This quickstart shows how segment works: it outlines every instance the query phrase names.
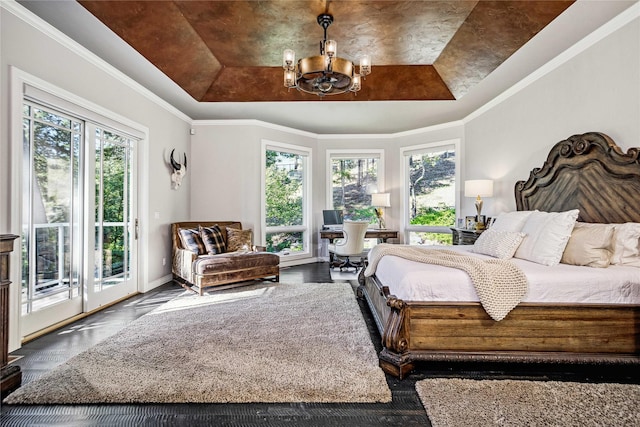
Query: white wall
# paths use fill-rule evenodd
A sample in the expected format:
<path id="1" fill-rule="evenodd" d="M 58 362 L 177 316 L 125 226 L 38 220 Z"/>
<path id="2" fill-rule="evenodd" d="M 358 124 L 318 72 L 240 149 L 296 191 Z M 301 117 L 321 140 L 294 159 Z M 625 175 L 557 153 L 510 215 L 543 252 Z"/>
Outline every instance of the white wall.
<path id="1" fill-rule="evenodd" d="M 96 58 L 88 52 L 20 7 L 9 5 L 11 10 L 0 7 L 1 75 L 0 158 L 0 232 L 18 234 L 20 221 L 12 211 L 12 204 L 19 201 L 11 199 L 11 190 L 18 180 L 20 171 L 10 161 L 12 150 L 20 149 L 21 135 L 11 142 L 9 129 L 10 111 L 10 84 L 9 67 L 12 66 L 114 113 L 127 118 L 148 130 L 148 140 L 142 142 L 141 209 L 140 221 L 142 236 L 140 252 L 142 275 L 141 292 L 166 282 L 171 276 L 171 240 L 168 233 L 170 223 L 188 217 L 191 177 L 187 175 L 182 188 L 177 191 L 171 190 L 170 171 L 166 164 L 170 150 L 174 148 L 181 152 L 188 152 L 190 144 L 190 119 L 177 111 L 152 101 L 153 97 L 142 95 L 136 84 Z M 19 268 L 13 268 L 11 294 L 11 349 L 19 347 L 18 327 L 19 323 Z M 12 267 L 19 266 L 19 257 L 12 257 Z M 166 258 L 166 265 L 162 266 L 162 258 Z M 46 33 L 37 28 L 45 28 Z M 15 248 L 19 252 L 18 242 Z M 154 218 L 157 211 L 159 218 Z"/>
<path id="2" fill-rule="evenodd" d="M 640 146 L 640 19 L 636 19 L 603 39 L 493 108 L 470 120 L 465 124 L 466 156 L 465 172 L 468 176 L 493 178 L 495 182 L 495 198 L 486 199 L 484 211 L 494 213 L 516 209 L 513 194 L 515 181 L 528 179 L 529 171 L 536 167 L 541 167 L 549 151 L 554 144 L 573 135 L 593 131 L 606 133 L 624 149 Z"/>

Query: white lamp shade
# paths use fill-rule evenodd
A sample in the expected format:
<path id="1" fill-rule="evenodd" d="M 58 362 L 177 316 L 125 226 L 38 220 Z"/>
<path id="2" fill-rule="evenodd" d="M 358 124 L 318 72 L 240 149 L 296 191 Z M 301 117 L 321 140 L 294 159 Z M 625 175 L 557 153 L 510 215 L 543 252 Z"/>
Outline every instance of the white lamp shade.
<path id="1" fill-rule="evenodd" d="M 493 180 L 469 180 L 465 182 L 465 197 L 493 197 Z"/>
<path id="2" fill-rule="evenodd" d="M 372 196 L 372 200 L 371 205 L 375 207 L 390 207 L 390 193 L 374 193 L 370 196 Z"/>

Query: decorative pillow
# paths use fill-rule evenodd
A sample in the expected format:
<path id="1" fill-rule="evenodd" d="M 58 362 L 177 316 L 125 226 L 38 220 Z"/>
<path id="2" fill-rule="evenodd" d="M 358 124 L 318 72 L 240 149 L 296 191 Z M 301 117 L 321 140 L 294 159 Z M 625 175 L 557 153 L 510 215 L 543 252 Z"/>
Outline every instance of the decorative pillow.
<path id="1" fill-rule="evenodd" d="M 615 224 L 613 254 L 611 260 L 611 264 L 616 264 L 640 267 L 640 223 Z"/>
<path id="2" fill-rule="evenodd" d="M 205 254 L 206 250 L 203 242 L 200 236 L 199 230 L 191 229 L 180 229 L 179 233 L 182 244 L 184 248 L 199 255 Z"/>
<path id="3" fill-rule="evenodd" d="M 481 234 L 473 245 L 473 252 L 487 255 L 501 259 L 507 259 L 512 258 L 517 249 L 526 235 L 521 232 L 501 231 L 492 229 L 488 229 Z"/>
<path id="4" fill-rule="evenodd" d="M 518 232 L 522 231 L 522 229 L 527 219 L 532 213 L 538 211 L 514 211 L 500 214 L 493 222 L 490 227 L 491 229 L 499 231 L 503 231 Z"/>
<path id="5" fill-rule="evenodd" d="M 226 246 L 222 232 L 219 226 L 217 224 L 210 227 L 205 227 L 199 226 L 199 231 L 207 253 L 211 255 L 220 254 L 226 252 Z"/>
<path id="6" fill-rule="evenodd" d="M 579 209 L 575 209 L 564 212 L 546 212 L 536 211 L 532 212 L 526 220 L 522 230 L 526 235 L 516 252 L 515 257 L 550 266 L 557 265 L 560 261 L 574 226 L 579 213 Z"/>
<path id="7" fill-rule="evenodd" d="M 614 231 L 614 225 L 610 224 L 594 224 L 577 222 L 574 227 L 560 262 L 567 264 L 602 268 L 606 267 L 610 264 L 612 239 Z"/>
<path id="8" fill-rule="evenodd" d="M 250 248 L 252 243 L 252 229 L 243 230 L 227 227 L 226 226 L 227 236 L 227 252 L 232 252 L 242 250 L 246 244 L 246 248 Z"/>

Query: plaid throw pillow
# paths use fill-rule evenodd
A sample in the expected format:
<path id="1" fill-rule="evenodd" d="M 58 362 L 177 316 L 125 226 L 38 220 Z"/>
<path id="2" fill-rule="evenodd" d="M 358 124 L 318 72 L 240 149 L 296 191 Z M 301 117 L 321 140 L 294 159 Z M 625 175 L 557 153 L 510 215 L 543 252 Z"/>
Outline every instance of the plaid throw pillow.
<path id="1" fill-rule="evenodd" d="M 210 227 L 205 227 L 199 226 L 200 235 L 204 244 L 206 252 L 211 255 L 220 254 L 226 252 L 226 245 L 220 227 L 217 225 Z"/>
<path id="2" fill-rule="evenodd" d="M 180 229 L 179 232 L 180 238 L 185 249 L 186 249 L 199 255 L 205 254 L 206 250 L 203 242 L 200 236 L 199 230 L 191 229 Z"/>
<path id="3" fill-rule="evenodd" d="M 227 235 L 227 251 L 232 252 L 240 250 L 246 245 L 247 249 L 250 249 L 252 244 L 252 230 L 241 230 L 233 228 L 226 227 Z"/>

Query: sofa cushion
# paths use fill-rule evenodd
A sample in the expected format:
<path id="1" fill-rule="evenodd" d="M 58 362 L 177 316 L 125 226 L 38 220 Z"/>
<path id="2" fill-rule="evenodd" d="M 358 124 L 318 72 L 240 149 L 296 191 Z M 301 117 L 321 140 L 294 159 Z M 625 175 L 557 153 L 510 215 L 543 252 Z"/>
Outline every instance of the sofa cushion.
<path id="1" fill-rule="evenodd" d="M 226 244 L 223 236 L 222 231 L 218 225 L 214 225 L 210 227 L 199 226 L 199 232 L 205 247 L 206 253 L 212 255 L 224 253 L 226 250 Z"/>
<path id="2" fill-rule="evenodd" d="M 273 253 L 259 252 L 237 253 L 239 252 L 227 252 L 227 253 L 216 255 L 206 255 L 198 257 L 194 264 L 194 272 L 198 275 L 205 275 L 218 273 L 223 274 L 230 271 L 234 271 L 264 267 L 275 266 L 279 265 L 279 256 Z"/>
<path id="3" fill-rule="evenodd" d="M 237 228 L 226 227 L 227 237 L 227 252 L 234 252 L 242 249 L 246 244 L 246 249 L 251 249 L 252 241 L 252 229 L 245 230 L 235 229 Z"/>
<path id="4" fill-rule="evenodd" d="M 193 229 L 189 229 L 185 228 L 179 230 L 180 239 L 184 248 L 199 255 L 205 254 L 206 250 L 203 242 L 201 238 L 199 230 Z"/>

